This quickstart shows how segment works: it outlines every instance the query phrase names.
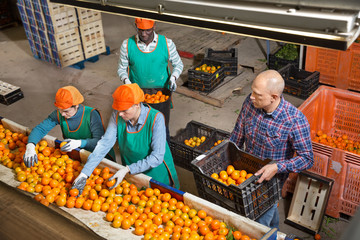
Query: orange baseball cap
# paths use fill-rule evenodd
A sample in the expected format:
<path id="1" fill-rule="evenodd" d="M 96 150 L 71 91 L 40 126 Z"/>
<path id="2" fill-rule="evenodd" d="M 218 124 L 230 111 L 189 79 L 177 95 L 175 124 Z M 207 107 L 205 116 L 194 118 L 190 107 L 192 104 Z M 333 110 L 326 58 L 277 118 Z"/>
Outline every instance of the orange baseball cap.
<path id="1" fill-rule="evenodd" d="M 147 30 L 145 29 L 149 29 L 153 27 L 154 25 L 154 21 L 152 20 L 144 19 L 140 18 L 136 18 L 135 21 L 135 25 L 136 23 L 137 28 Z"/>
<path id="2" fill-rule="evenodd" d="M 62 109 L 66 109 L 72 107 L 70 106 L 81 104 L 84 100 L 84 99 L 81 93 L 75 87 L 71 86 L 67 86 L 60 88 L 57 92 L 55 97 L 55 101 L 54 105 L 59 108 Z"/>
<path id="3" fill-rule="evenodd" d="M 128 109 L 135 104 L 137 104 L 144 101 L 144 93 L 142 89 L 135 83 L 131 84 L 127 84 L 119 86 L 115 91 L 112 96 L 114 100 L 113 103 L 112 108 L 119 111 L 124 111 Z"/>

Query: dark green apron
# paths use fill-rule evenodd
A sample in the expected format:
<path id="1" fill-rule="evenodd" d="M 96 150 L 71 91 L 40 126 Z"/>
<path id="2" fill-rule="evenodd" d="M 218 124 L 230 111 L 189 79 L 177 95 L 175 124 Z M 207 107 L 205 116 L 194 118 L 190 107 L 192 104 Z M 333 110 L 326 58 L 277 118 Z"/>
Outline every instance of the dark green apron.
<path id="1" fill-rule="evenodd" d="M 165 36 L 161 35 L 158 35 L 158 41 L 157 45 L 153 51 L 148 53 L 142 52 L 137 45 L 136 41 L 134 36 L 128 39 L 128 46 L 129 68 L 129 77 L 132 83 L 136 83 L 142 88 L 169 88 L 169 82 L 168 84 L 170 73 L 169 75 L 168 66 L 169 52 Z"/>
<path id="2" fill-rule="evenodd" d="M 143 126 L 138 132 L 128 132 L 126 128 L 126 122 L 118 115 L 117 123 L 118 129 L 117 138 L 119 146 L 121 158 L 124 165 L 129 165 L 145 158 L 152 153 L 151 145 L 153 130 L 153 124 L 154 124 L 156 115 L 159 111 L 152 108 L 150 109 Z M 172 157 L 169 146 L 165 138 L 164 141 L 166 144 L 166 149 L 163 162 L 158 166 L 154 168 L 148 170 L 143 173 L 153 178 L 153 179 L 176 188 L 179 188 L 180 186 Z"/>
<path id="3" fill-rule="evenodd" d="M 91 113 L 93 110 L 98 111 L 95 109 L 84 105 L 84 109 L 81 122 L 77 129 L 72 131 L 69 128 L 67 121 L 67 119 L 61 115 L 59 111 L 58 112 L 58 117 L 64 140 L 65 139 L 83 139 L 92 138 L 91 127 L 90 129 L 91 117 Z M 115 153 L 113 149 L 114 148 L 112 148 L 106 157 L 111 160 L 115 162 Z M 92 151 L 85 147 L 84 149 L 90 151 Z M 100 116 L 101 118 L 101 114 L 98 112 Z"/>

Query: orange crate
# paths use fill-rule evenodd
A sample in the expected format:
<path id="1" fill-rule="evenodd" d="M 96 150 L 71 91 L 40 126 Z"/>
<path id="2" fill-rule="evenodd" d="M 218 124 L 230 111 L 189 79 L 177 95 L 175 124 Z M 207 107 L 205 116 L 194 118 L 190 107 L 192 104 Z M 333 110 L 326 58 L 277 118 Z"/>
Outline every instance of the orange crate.
<path id="1" fill-rule="evenodd" d="M 340 51 L 336 50 L 326 49 L 311 47 L 307 47 L 305 70 L 313 72 L 314 71 L 320 71 L 320 78 L 319 82 L 325 84 L 334 86 L 338 88 L 351 90 L 360 91 L 360 43 L 353 43 L 348 50 L 344 51 Z"/>
<path id="2" fill-rule="evenodd" d="M 339 219 L 341 213 L 351 216 L 354 215 L 360 203 L 360 195 L 358 190 L 360 186 L 360 155 L 315 142 L 312 142 L 314 155 L 314 165 L 309 171 L 335 180 L 327 208 L 326 214 Z M 344 134 L 348 135 L 350 140 L 360 141 L 360 94 L 340 89 L 325 86 L 321 86 L 318 90 L 311 95 L 299 108 L 307 118 L 310 124 L 311 132 L 311 136 L 315 137 L 316 131 L 321 130 L 329 135 L 338 137 Z M 284 187 L 284 191 L 293 192 L 296 181 L 296 174 L 291 174 Z"/>

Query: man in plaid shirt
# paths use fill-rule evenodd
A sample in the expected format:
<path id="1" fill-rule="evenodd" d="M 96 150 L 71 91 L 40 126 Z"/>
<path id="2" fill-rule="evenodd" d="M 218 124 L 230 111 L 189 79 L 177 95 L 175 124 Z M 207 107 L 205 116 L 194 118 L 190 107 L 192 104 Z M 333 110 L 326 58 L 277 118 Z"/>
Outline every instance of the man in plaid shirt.
<path id="1" fill-rule="evenodd" d="M 230 138 L 230 141 L 234 142 L 241 149 L 245 143 L 245 151 L 262 159 L 271 159 L 276 161 L 276 163 L 266 165 L 258 171 L 255 175 L 262 174 L 258 182 L 267 181 L 277 174 L 280 182 L 280 189 L 281 189 L 287 177 L 289 172 L 299 172 L 303 170 L 311 168 L 313 164 L 313 155 L 309 124 L 305 116 L 298 109 L 283 98 L 282 93 L 285 85 L 282 77 L 276 70 L 268 70 L 259 74 L 252 83 L 252 92 L 245 100 Z M 276 204 L 270 209 L 256 221 L 266 226 L 279 228 L 279 214 Z"/>

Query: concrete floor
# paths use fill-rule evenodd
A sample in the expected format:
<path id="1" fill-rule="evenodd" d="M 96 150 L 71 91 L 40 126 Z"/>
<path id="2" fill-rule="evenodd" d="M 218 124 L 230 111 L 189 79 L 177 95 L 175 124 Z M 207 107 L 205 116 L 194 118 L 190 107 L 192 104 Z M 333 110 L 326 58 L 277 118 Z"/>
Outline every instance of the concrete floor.
<path id="1" fill-rule="evenodd" d="M 112 50 L 109 56 L 101 55 L 99 61 L 95 63 L 86 62 L 83 71 L 68 67 L 60 69 L 54 65 L 35 59 L 32 55 L 24 31 L 21 26 L 4 29 L 0 32 L 0 80 L 7 82 L 20 87 L 24 93 L 25 98 L 8 106 L 0 104 L 0 116 L 7 118 L 25 126 L 33 128 L 54 110 L 54 97 L 58 88 L 67 85 L 75 85 L 84 95 L 86 105 L 98 108 L 101 112 L 106 126 L 111 113 L 112 92 L 121 84 L 117 75 L 117 64 L 119 56 L 119 48 L 123 40 L 136 32 L 133 26 L 133 19 L 114 15 L 103 14 L 103 22 L 106 44 Z M 172 94 L 175 108 L 171 111 L 170 124 L 170 133 L 173 137 L 179 129 L 184 128 L 189 121 L 194 120 L 229 132 L 233 129 L 238 113 L 245 98 L 251 91 L 250 87 L 251 81 L 238 78 L 239 86 L 243 87 L 242 94 L 229 96 L 222 108 L 218 108 L 202 102 L 177 93 Z M 310 235 L 283 223 L 290 204 L 290 199 L 280 201 L 280 231 L 289 234 L 295 234 L 304 239 L 314 239 Z M 181 182 L 181 190 L 197 194 L 195 183 L 191 172 L 177 167 L 178 174 Z M 338 239 L 340 234 L 346 227 L 347 223 L 343 221 L 339 221 L 329 226 L 336 231 L 333 238 L 321 231 L 322 239 Z M 158 23 L 157 29 L 165 28 L 169 30 L 166 34 L 170 39 L 172 31 L 181 31 L 184 27 L 162 23 Z M 296 106 L 301 104 L 302 100 L 285 94 L 285 98 Z M 50 135 L 61 138 L 61 130 L 57 127 L 51 131 Z M 238 44 L 236 47 L 241 48 Z"/>

